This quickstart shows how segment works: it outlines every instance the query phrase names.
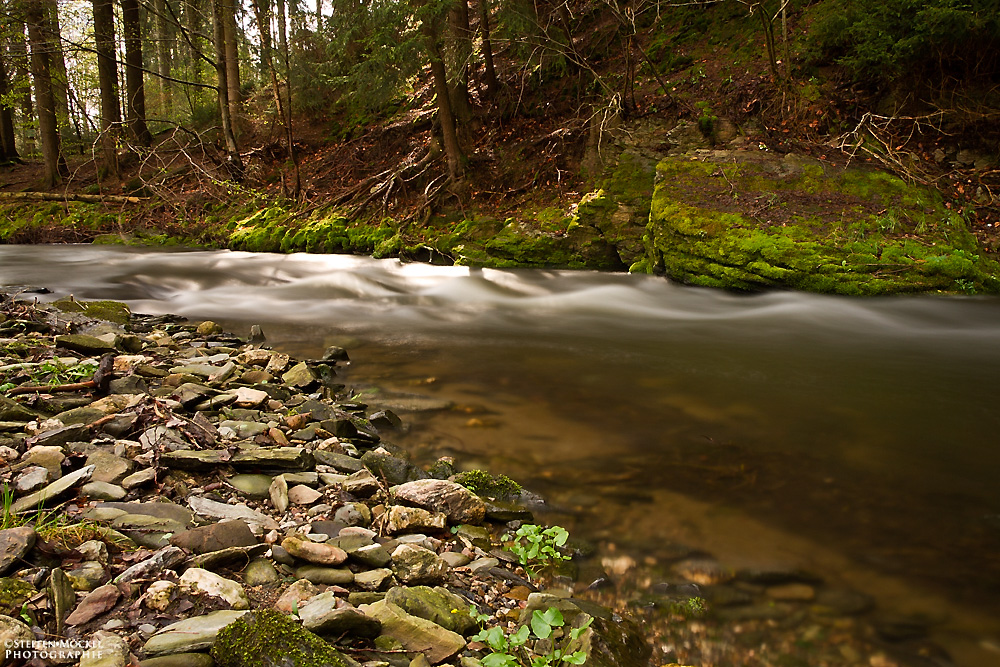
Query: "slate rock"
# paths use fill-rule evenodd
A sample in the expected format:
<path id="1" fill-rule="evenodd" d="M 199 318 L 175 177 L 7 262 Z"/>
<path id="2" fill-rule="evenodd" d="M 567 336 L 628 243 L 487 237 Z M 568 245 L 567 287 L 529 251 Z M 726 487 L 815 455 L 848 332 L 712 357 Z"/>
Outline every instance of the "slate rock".
<path id="1" fill-rule="evenodd" d="M 66 625 L 74 626 L 83 624 L 112 609 L 121 597 L 121 593 L 117 586 L 109 584 L 95 589 L 81 601 L 65 621 Z"/>
<path id="2" fill-rule="evenodd" d="M 51 430 L 40 433 L 27 439 L 26 443 L 30 446 L 51 446 L 60 447 L 70 442 L 89 441 L 89 426 L 82 424 L 77 424 Z"/>
<path id="3" fill-rule="evenodd" d="M 319 544 L 297 537 L 293 536 L 283 539 L 281 546 L 291 555 L 314 564 L 327 566 L 338 565 L 344 562 L 348 556 L 344 550 L 336 546 L 325 544 Z"/>
<path id="4" fill-rule="evenodd" d="M 268 490 L 268 494 L 272 505 L 276 511 L 283 514 L 287 509 L 289 505 L 288 486 L 286 481 L 283 475 L 279 475 L 273 479 Z"/>
<path id="5" fill-rule="evenodd" d="M 445 514 L 432 512 L 419 508 L 409 507 L 394 505 L 389 508 L 385 531 L 391 534 L 414 533 L 429 531 L 444 532 L 447 527 L 447 518 Z"/>
<path id="6" fill-rule="evenodd" d="M 413 586 L 409 587 L 396 586 L 387 592 L 385 600 L 398 606 L 410 614 L 434 622 L 449 630 L 466 636 L 478 630 L 478 624 L 470 614 L 468 601 L 442 587 Z"/>
<path id="7" fill-rule="evenodd" d="M 261 469 L 275 469 L 280 470 L 303 471 L 312 469 L 315 464 L 311 453 L 303 447 L 286 447 L 266 448 L 260 448 L 241 451 L 233 456 L 230 462 L 236 470 L 255 471 Z M 267 431 L 266 424 L 260 424 Z"/>
<path id="8" fill-rule="evenodd" d="M 52 482 L 52 476 L 48 469 L 40 466 L 30 466 L 22 471 L 15 481 L 14 488 L 15 492 L 19 495 L 35 492 Z"/>
<path id="9" fill-rule="evenodd" d="M 0 575 L 4 574 L 13 567 L 19 564 L 26 555 L 34 548 L 37 537 L 34 528 L 27 526 L 21 526 L 0 531 Z"/>
<path id="10" fill-rule="evenodd" d="M 5 650 L 4 647 L 12 647 L 24 645 L 34 640 L 34 635 L 30 627 L 19 620 L 10 616 L 4 615 L 0 615 L 0 650 Z"/>
<path id="11" fill-rule="evenodd" d="M 270 561 L 262 558 L 258 558 L 249 563 L 242 573 L 242 577 L 245 585 L 253 587 L 256 586 L 268 586 L 280 583 L 282 580 L 281 576 Z"/>
<path id="12" fill-rule="evenodd" d="M 288 587 L 275 603 L 275 608 L 285 613 L 291 614 L 297 609 L 301 608 L 306 601 L 318 595 L 321 591 L 313 583 L 305 579 L 299 579 Z"/>
<path id="13" fill-rule="evenodd" d="M 410 585 L 442 583 L 449 570 L 447 563 L 438 557 L 433 551 L 414 544 L 401 544 L 392 553 L 392 566 L 395 574 L 401 582 Z"/>
<path id="14" fill-rule="evenodd" d="M 412 615 L 396 605 L 383 600 L 373 604 L 361 606 L 361 610 L 368 616 L 379 620 L 382 624 L 382 633 L 398 641 L 405 650 L 423 653 L 432 664 L 443 662 L 466 647 L 466 642 L 463 637 L 432 622 Z"/>
<path id="15" fill-rule="evenodd" d="M 128 395 L 149 394 L 149 388 L 144 379 L 138 375 L 131 375 L 124 377 L 111 380 L 108 387 L 108 393 L 116 395 Z"/>
<path id="16" fill-rule="evenodd" d="M 145 485 L 154 482 L 156 478 L 156 468 L 146 468 L 125 477 L 121 482 L 121 486 L 128 491 Z"/>
<path id="17" fill-rule="evenodd" d="M 360 459 L 344 454 L 317 449 L 312 452 L 317 463 L 330 466 L 340 471 L 348 473 L 354 473 L 363 469 L 364 465 Z"/>
<path id="18" fill-rule="evenodd" d="M 91 481 L 81 487 L 80 494 L 86 497 L 106 501 L 116 501 L 125 498 L 126 494 L 125 489 L 117 485 L 105 482 L 97 481 Z"/>
<path id="19" fill-rule="evenodd" d="M 369 507 L 363 503 L 346 503 L 337 509 L 334 515 L 334 520 L 348 526 L 369 526 L 372 520 L 371 511 Z"/>
<path id="20" fill-rule="evenodd" d="M 202 568 L 191 567 L 187 569 L 178 581 L 180 588 L 196 593 L 204 594 L 224 599 L 234 609 L 250 609 L 250 603 L 245 591 L 242 586 L 238 583 Z"/>
<path id="21" fill-rule="evenodd" d="M 148 558 L 133 565 L 117 576 L 114 580 L 114 584 L 127 584 L 137 580 L 151 578 L 164 570 L 173 568 L 181 563 L 186 559 L 186 555 L 182 549 L 172 546 L 166 546 L 158 551 Z"/>
<path id="22" fill-rule="evenodd" d="M 303 484 L 300 484 L 288 490 L 288 499 L 292 504 L 301 505 L 312 505 L 322 498 L 323 494 Z"/>
<path id="23" fill-rule="evenodd" d="M 18 513 L 43 505 L 50 500 L 58 497 L 76 485 L 83 483 L 89 479 L 94 470 L 94 466 L 88 466 L 66 475 L 36 492 L 18 499 L 11 505 L 11 512 Z"/>
<path id="24" fill-rule="evenodd" d="M 405 460 L 382 451 L 372 450 L 362 455 L 361 461 L 372 473 L 376 479 L 383 480 L 390 486 L 399 485 L 411 480 L 427 477 L 427 473 Z"/>
<path id="25" fill-rule="evenodd" d="M 242 493 L 252 498 L 262 499 L 268 497 L 269 493 L 269 488 L 272 482 L 272 478 L 270 475 L 258 474 L 237 474 L 227 479 L 228 483 Z"/>
<path id="26" fill-rule="evenodd" d="M 209 649 L 215 644 L 216 638 L 221 630 L 249 612 L 242 610 L 224 610 L 182 620 L 162 628 L 147 641 L 143 647 L 145 653 L 152 656 L 200 651 Z"/>
<path id="27" fill-rule="evenodd" d="M 393 492 L 396 500 L 436 512 L 444 513 L 451 524 L 481 524 L 485 516 L 486 506 L 481 499 L 466 488 L 456 483 L 437 479 L 423 479 L 405 483 L 395 488 Z"/>
<path id="28" fill-rule="evenodd" d="M 342 488 L 348 493 L 354 496 L 362 498 L 369 497 L 379 490 L 379 483 L 370 470 L 365 469 L 350 475 L 342 484 Z"/>
<path id="29" fill-rule="evenodd" d="M 103 482 L 117 484 L 127 476 L 132 470 L 134 465 L 132 461 L 115 455 L 102 449 L 97 449 L 87 456 L 86 465 L 95 465 L 95 470 L 91 477 L 91 481 Z"/>
<path id="30" fill-rule="evenodd" d="M 195 528 L 174 534 L 170 539 L 170 544 L 201 554 L 218 551 L 232 547 L 249 547 L 258 543 L 249 526 L 244 520 L 236 519 L 221 522 Z"/>
<path id="31" fill-rule="evenodd" d="M 353 583 L 354 575 L 348 568 L 339 568 L 312 566 L 304 566 L 296 569 L 295 574 L 296 578 L 301 579 L 305 579 L 315 584 L 322 585 L 341 585 Z"/>
<path id="32" fill-rule="evenodd" d="M 0 421 L 9 422 L 28 422 L 38 418 L 39 413 L 24 406 L 14 400 L 0 395 Z"/>
<path id="33" fill-rule="evenodd" d="M 199 496 L 192 496 L 187 502 L 197 514 L 211 518 L 224 519 L 242 519 L 248 524 L 254 534 L 260 534 L 265 531 L 278 529 L 277 521 L 259 512 L 252 510 L 244 504 L 230 505 L 218 502 Z"/>
<path id="34" fill-rule="evenodd" d="M 375 568 L 375 569 L 363 571 L 355 574 L 354 581 L 354 585 L 365 591 L 378 591 L 384 589 L 392 581 L 393 571 L 388 568 Z"/>
<path id="35" fill-rule="evenodd" d="M 367 638 L 375 638 L 381 633 L 381 623 L 377 620 L 369 617 L 357 609 L 349 607 L 337 607 L 342 604 L 332 592 L 326 592 L 311 599 L 299 609 L 299 616 L 305 628 L 320 635 L 340 636 L 345 635 Z"/>
<path id="36" fill-rule="evenodd" d="M 140 667 L 214 667 L 215 663 L 214 660 L 208 653 L 175 653 L 177 654 L 146 658 L 140 662 Z"/>
<path id="37" fill-rule="evenodd" d="M 229 452 L 225 450 L 191 450 L 184 449 L 162 453 L 159 460 L 160 464 L 172 469 L 199 471 L 211 471 L 222 465 L 226 464 L 231 458 Z"/>
<path id="38" fill-rule="evenodd" d="M 108 353 L 115 353 L 117 351 L 113 344 L 96 337 L 84 334 L 69 334 L 56 336 L 54 341 L 57 347 L 63 348 L 89 356 L 99 356 Z"/>

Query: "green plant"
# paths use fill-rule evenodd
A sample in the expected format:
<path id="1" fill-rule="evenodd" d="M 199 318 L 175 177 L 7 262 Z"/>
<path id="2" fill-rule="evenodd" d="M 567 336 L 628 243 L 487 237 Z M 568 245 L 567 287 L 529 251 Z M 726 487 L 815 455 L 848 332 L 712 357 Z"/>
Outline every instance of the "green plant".
<path id="1" fill-rule="evenodd" d="M 545 610 L 534 610 L 530 620 L 530 630 L 528 625 L 522 625 L 515 632 L 508 634 L 499 626 L 484 628 L 470 639 L 485 643 L 492 652 L 485 656 L 481 662 L 484 667 L 555 667 L 562 664 L 584 664 L 587 654 L 581 650 L 570 652 L 565 647 L 578 639 L 594 620 L 590 617 L 581 625 L 570 630 L 562 648 L 557 647 L 555 631 L 565 626 L 564 618 L 559 608 L 549 608 Z M 491 619 L 489 615 L 481 614 L 474 606 L 469 610 L 474 619 L 482 626 Z M 536 640 L 550 640 L 547 652 L 538 653 L 533 649 L 540 646 Z M 536 641 L 533 647 L 529 648 L 529 642 L 533 637 Z"/>
<path id="2" fill-rule="evenodd" d="M 543 569 L 560 561 L 570 560 L 572 556 L 564 555 L 560 549 L 565 545 L 569 535 L 567 530 L 559 526 L 544 528 L 535 524 L 522 524 L 514 534 L 513 540 L 508 546 L 508 550 L 516 556 L 530 576 L 535 576 L 538 569 Z"/>
<path id="3" fill-rule="evenodd" d="M 974 280 L 964 279 L 955 279 L 955 285 L 959 290 L 968 295 L 976 295 L 977 291 Z"/>
<path id="4" fill-rule="evenodd" d="M 32 381 L 38 384 L 46 383 L 53 386 L 77 381 L 93 376 L 98 364 L 91 362 L 85 362 L 70 366 L 58 360 L 48 360 L 29 370 Z"/>
<path id="5" fill-rule="evenodd" d="M 701 618 L 707 613 L 708 609 L 707 605 L 704 599 L 700 597 L 692 597 L 685 600 L 672 602 L 670 606 L 671 613 L 686 618 Z"/>

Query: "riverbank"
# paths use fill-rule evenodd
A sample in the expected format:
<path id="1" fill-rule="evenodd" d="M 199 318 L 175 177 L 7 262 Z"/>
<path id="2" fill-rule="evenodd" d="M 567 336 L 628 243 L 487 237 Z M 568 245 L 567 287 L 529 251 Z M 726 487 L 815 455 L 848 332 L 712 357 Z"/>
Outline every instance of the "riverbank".
<path id="1" fill-rule="evenodd" d="M 556 646 L 598 665 L 643 664 L 650 653 L 637 626 L 608 609 L 574 597 L 571 578 L 538 579 L 548 559 L 536 554 L 518 561 L 518 546 L 503 550 L 503 533 L 535 524 L 517 483 L 476 471 L 456 476 L 452 461 L 440 460 L 429 472 L 411 464 L 389 439 L 402 424 L 390 410 L 370 411 L 335 380 L 337 365 L 347 363 L 346 351 L 334 347 L 320 360 L 301 362 L 225 333 L 210 321 L 190 326 L 174 318 L 132 316 L 121 303 L 65 300 L 49 308 L 5 300 L 0 329 L 3 347 L 0 451 L 4 458 L 4 528 L 0 533 L 3 639 L 25 650 L 9 659 L 27 658 L 29 642 L 46 640 L 46 651 L 90 646 L 90 655 L 70 657 L 86 666 L 124 665 L 135 655 L 143 666 L 212 665 L 263 665 L 258 656 L 288 642 L 311 647 L 294 665 L 473 665 L 493 651 L 482 627 L 513 628 L 539 610 L 556 629 Z M 261 622 L 268 642 L 248 650 L 252 635 L 222 629 L 238 620 L 250 627 Z M 558 548 L 548 560 L 570 559 L 575 550 Z M 279 618 L 259 614 L 272 606 L 286 615 Z M 525 648 L 544 655 L 536 636 Z"/>
<path id="2" fill-rule="evenodd" d="M 335 205 L 300 205 L 247 189 L 220 199 L 146 199 L 138 204 L 77 202 L 11 203 L 0 206 L 0 243 L 85 242 L 148 245 L 174 245 L 268 252 L 347 253 L 493 268 L 559 268 L 658 273 L 685 284 L 744 291 L 778 288 L 857 296 L 915 293 L 1000 294 L 1000 275 L 994 229 L 971 229 L 967 211 L 946 202 L 938 191 L 907 182 L 887 172 L 834 155 L 779 154 L 739 133 L 709 141 L 694 125 L 647 118 L 609 130 L 599 169 L 582 192 L 528 192 L 499 207 L 471 205 L 448 211 L 426 210 L 418 217 L 392 218 L 376 206 L 349 210 Z"/>

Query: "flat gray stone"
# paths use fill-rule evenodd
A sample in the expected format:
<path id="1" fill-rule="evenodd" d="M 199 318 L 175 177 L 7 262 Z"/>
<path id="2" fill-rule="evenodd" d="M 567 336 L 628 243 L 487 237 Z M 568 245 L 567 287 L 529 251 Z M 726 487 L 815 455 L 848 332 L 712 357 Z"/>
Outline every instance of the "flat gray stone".
<path id="1" fill-rule="evenodd" d="M 225 610 L 183 620 L 165 627 L 152 636 L 145 644 L 143 648 L 146 653 L 152 656 L 208 650 L 212 647 L 220 630 L 248 612 L 244 610 Z"/>
<path id="2" fill-rule="evenodd" d="M 221 503 L 199 496 L 192 496 L 188 501 L 190 506 L 197 514 L 211 518 L 224 519 L 239 519 L 244 520 L 255 534 L 260 534 L 265 531 L 275 530 L 279 527 L 275 520 L 242 504 L 232 505 Z"/>
<path id="3" fill-rule="evenodd" d="M 409 614 L 396 605 L 383 600 L 369 605 L 363 605 L 359 608 L 368 616 L 382 622 L 382 634 L 390 636 L 400 642 L 405 650 L 423 653 L 433 665 L 442 662 L 465 648 L 466 642 L 463 637 L 432 622 Z"/>
<path id="4" fill-rule="evenodd" d="M 229 462 L 238 470 L 277 469 L 281 470 L 302 471 L 314 468 L 314 459 L 309 451 L 301 447 L 286 447 L 266 448 L 265 447 L 237 452 Z M 261 424 L 266 432 L 267 424 Z"/>
<path id="5" fill-rule="evenodd" d="M 34 547 L 37 539 L 35 531 L 31 526 L 21 526 L 0 531 L 0 575 L 4 574 L 23 559 Z"/>
<path id="6" fill-rule="evenodd" d="M 252 498 L 260 499 L 267 498 L 269 494 L 269 488 L 272 482 L 272 476 L 263 474 L 237 474 L 227 479 L 228 483 L 242 493 Z"/>
<path id="7" fill-rule="evenodd" d="M 170 543 L 196 553 L 208 553 L 234 547 L 247 547 L 256 545 L 258 542 L 246 521 L 240 519 L 223 521 L 205 526 L 195 528 L 177 533 L 170 538 Z"/>
<path id="8" fill-rule="evenodd" d="M 126 495 L 125 489 L 117 485 L 105 482 L 97 481 L 91 481 L 81 487 L 81 494 L 86 497 L 106 501 L 115 501 L 123 499 Z"/>
<path id="9" fill-rule="evenodd" d="M 338 601 L 333 592 L 325 592 L 311 599 L 299 608 L 299 616 L 305 628 L 320 635 L 336 636 L 347 635 L 368 638 L 375 638 L 381 633 L 381 623 L 377 620 L 369 617 L 359 610 L 352 608 L 337 608 Z"/>
<path id="10" fill-rule="evenodd" d="M 91 477 L 91 481 L 117 484 L 127 476 L 132 470 L 134 465 L 132 461 L 125 459 L 103 450 L 98 449 L 90 453 L 87 458 L 86 465 L 95 465 L 95 471 Z"/>
<path id="11" fill-rule="evenodd" d="M 63 494 L 76 485 L 88 481 L 94 470 L 94 466 L 86 466 L 55 481 L 39 491 L 23 497 L 14 502 L 11 507 L 12 513 L 18 513 L 35 508 Z"/>
<path id="12" fill-rule="evenodd" d="M 332 585 L 341 585 L 353 583 L 354 575 L 350 570 L 344 568 L 333 568 L 314 566 L 304 566 L 296 569 L 295 574 L 296 578 L 301 579 L 305 579 L 315 584 Z"/>

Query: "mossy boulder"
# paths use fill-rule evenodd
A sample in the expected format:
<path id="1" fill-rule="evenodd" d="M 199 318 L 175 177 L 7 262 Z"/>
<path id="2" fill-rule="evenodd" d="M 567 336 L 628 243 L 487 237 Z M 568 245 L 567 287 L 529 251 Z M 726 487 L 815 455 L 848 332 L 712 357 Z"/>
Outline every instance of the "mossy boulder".
<path id="1" fill-rule="evenodd" d="M 262 609 L 245 615 L 219 632 L 211 653 L 218 667 L 347 667 L 346 661 L 332 646 L 294 621 L 291 617 L 272 609 Z"/>
<path id="2" fill-rule="evenodd" d="M 1000 263 L 982 257 L 961 216 L 946 208 L 936 192 L 910 185 L 889 174 L 863 168 L 834 168 L 809 158 L 786 156 L 782 159 L 749 152 L 718 151 L 694 159 L 689 156 L 664 159 L 657 167 L 657 179 L 645 238 L 648 268 L 686 284 L 744 290 L 779 287 L 848 295 L 872 295 L 930 291 L 976 293 L 1000 293 Z"/>
<path id="3" fill-rule="evenodd" d="M 121 302 L 109 300 L 85 301 L 80 301 L 70 297 L 66 297 L 51 303 L 55 307 L 63 312 L 74 313 L 81 313 L 92 318 L 123 325 L 128 323 L 131 316 L 131 312 L 127 305 Z"/>
<path id="4" fill-rule="evenodd" d="M 27 582 L 18 579 L 8 578 L 0 578 L 0 614 L 16 618 L 20 615 L 23 605 L 37 592 L 33 586 Z"/>

